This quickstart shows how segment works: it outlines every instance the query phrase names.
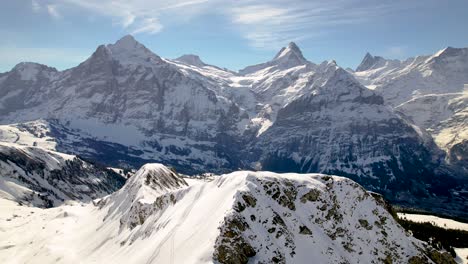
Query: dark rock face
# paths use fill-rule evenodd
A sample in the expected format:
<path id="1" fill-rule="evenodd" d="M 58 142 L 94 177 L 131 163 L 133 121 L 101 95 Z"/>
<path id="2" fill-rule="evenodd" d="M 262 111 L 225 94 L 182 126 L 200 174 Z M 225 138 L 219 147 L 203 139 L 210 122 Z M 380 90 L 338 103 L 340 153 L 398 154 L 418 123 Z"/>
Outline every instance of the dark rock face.
<path id="1" fill-rule="evenodd" d="M 213 255 L 214 260 L 224 264 L 244 264 L 248 263 L 249 258 L 256 255 L 255 249 L 248 243 L 245 240 L 241 234 L 248 228 L 248 224 L 240 218 L 233 216 L 225 219 L 224 224 L 221 228 L 221 234 L 218 238 L 216 242 L 217 246 L 215 249 L 214 256 Z"/>
<path id="2" fill-rule="evenodd" d="M 377 56 L 373 56 L 369 53 L 366 53 L 366 54 L 359 66 L 356 68 L 356 72 L 369 70 L 375 67 L 382 66 L 387 61 L 382 57 Z"/>
<path id="3" fill-rule="evenodd" d="M 58 73 L 56 69 L 43 65 L 35 63 L 20 63 L 13 68 L 11 72 L 4 74 L 3 78 L 0 78 L 0 103 L 1 101 L 0 110 L 0 114 L 5 115 L 21 109 L 34 107 L 39 105 L 43 99 L 49 96 L 48 92 L 43 88 L 50 83 L 50 78 Z"/>
<path id="4" fill-rule="evenodd" d="M 461 168 L 465 174 L 468 174 L 468 140 L 466 140 L 454 145 L 450 150 L 448 154 L 449 162 Z"/>

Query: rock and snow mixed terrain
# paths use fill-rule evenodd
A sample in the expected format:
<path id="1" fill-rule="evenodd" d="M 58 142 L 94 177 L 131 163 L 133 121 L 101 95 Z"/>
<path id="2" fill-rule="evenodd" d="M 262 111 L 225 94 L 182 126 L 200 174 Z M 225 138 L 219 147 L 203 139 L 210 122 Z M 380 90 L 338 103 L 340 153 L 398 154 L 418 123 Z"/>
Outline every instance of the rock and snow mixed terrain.
<path id="1" fill-rule="evenodd" d="M 0 199 L 0 231 L 0 262 L 5 263 L 229 263 L 306 263 L 313 260 L 319 263 L 428 263 L 430 255 L 435 261 L 436 257 L 451 261 L 447 253 L 438 252 L 412 237 L 401 228 L 387 210 L 387 205 L 381 196 L 365 191 L 361 186 L 346 178 L 316 174 L 277 174 L 269 172 L 255 172 L 241 171 L 217 177 L 212 181 L 185 180 L 168 168 L 160 164 L 147 164 L 133 175 L 121 190 L 92 203 L 79 202 L 48 209 L 20 206 L 9 200 Z"/>
<path id="2" fill-rule="evenodd" d="M 458 165 L 465 171 L 461 172 L 466 175 L 468 168 L 467 157 L 468 131 L 468 48 L 456 48 L 448 47 L 430 56 L 420 56 L 402 61 L 386 59 L 368 54 L 364 58 L 353 74 L 363 85 L 382 94 L 386 103 L 392 106 L 409 118 L 419 127 L 429 132 L 439 147 L 447 153 L 447 161 L 454 165 Z"/>
<path id="3" fill-rule="evenodd" d="M 88 201 L 105 196 L 119 189 L 124 184 L 125 180 L 118 174 L 99 166 L 82 160 L 75 156 L 47 150 L 39 147 L 27 147 L 9 143 L 0 143 L 0 198 L 16 201 L 21 204 L 42 207 L 51 207 L 59 205 L 69 201 Z"/>

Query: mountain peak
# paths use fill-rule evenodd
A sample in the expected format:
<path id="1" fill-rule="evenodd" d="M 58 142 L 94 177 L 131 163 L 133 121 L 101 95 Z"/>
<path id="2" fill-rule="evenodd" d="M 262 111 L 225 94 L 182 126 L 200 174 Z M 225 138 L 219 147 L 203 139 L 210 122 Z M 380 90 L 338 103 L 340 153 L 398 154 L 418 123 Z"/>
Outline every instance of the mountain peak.
<path id="1" fill-rule="evenodd" d="M 135 39 L 132 35 L 126 35 L 120 39 L 114 44 L 108 45 L 111 46 L 115 49 L 121 49 L 130 50 L 139 47 L 144 46 L 137 41 Z"/>
<path id="2" fill-rule="evenodd" d="M 206 66 L 206 64 L 202 61 L 198 55 L 190 54 L 185 54 L 174 60 L 176 61 L 184 63 L 190 65 L 200 67 Z"/>
<path id="3" fill-rule="evenodd" d="M 188 185 L 183 178 L 178 175 L 175 171 L 159 163 L 149 163 L 144 165 L 132 176 L 128 179 L 123 187 L 118 191 L 109 196 L 109 199 L 118 202 L 111 204 L 108 214 L 114 214 L 120 212 L 126 212 L 135 206 L 136 202 L 142 204 L 147 203 L 151 204 L 157 197 L 177 189 L 185 187 Z M 107 204 L 108 200 L 101 203 Z"/>
<path id="4" fill-rule="evenodd" d="M 286 69 L 302 65 L 305 65 L 309 63 L 304 57 L 300 49 L 294 42 L 290 42 L 286 47 L 281 48 L 281 49 L 272 60 L 267 62 L 247 67 L 239 71 L 240 74 L 248 74 L 274 66 L 275 68 Z"/>
<path id="5" fill-rule="evenodd" d="M 295 42 L 291 42 L 288 44 L 288 48 L 292 50 L 294 50 L 298 52 L 301 52 L 300 49 Z"/>
<path id="6" fill-rule="evenodd" d="M 374 66 L 376 65 L 380 62 L 382 62 L 387 61 L 382 57 L 378 56 L 374 56 L 367 52 L 364 57 L 362 61 L 358 67 L 356 69 L 357 72 L 361 71 L 365 71 L 370 69 Z"/>
<path id="7" fill-rule="evenodd" d="M 445 48 L 437 52 L 434 56 L 435 57 L 450 57 L 462 55 L 464 53 L 465 55 L 468 49 L 460 48 L 456 48 L 448 46 L 448 47 Z"/>
<path id="8" fill-rule="evenodd" d="M 368 58 L 366 59 L 371 59 L 375 57 L 370 53 L 368 52 L 367 51 L 364 57 L 364 59 Z"/>
<path id="9" fill-rule="evenodd" d="M 113 58 L 118 60 L 124 64 L 148 64 L 159 63 L 162 61 L 160 57 L 155 54 L 147 48 L 142 44 L 137 41 L 132 35 L 126 35 L 113 44 L 110 44 L 105 47 L 110 51 Z"/>
<path id="10" fill-rule="evenodd" d="M 273 60 L 278 60 L 284 58 L 288 60 L 289 61 L 293 61 L 302 63 L 306 61 L 299 47 L 294 42 L 290 42 L 287 47 L 283 47 L 276 55 Z"/>

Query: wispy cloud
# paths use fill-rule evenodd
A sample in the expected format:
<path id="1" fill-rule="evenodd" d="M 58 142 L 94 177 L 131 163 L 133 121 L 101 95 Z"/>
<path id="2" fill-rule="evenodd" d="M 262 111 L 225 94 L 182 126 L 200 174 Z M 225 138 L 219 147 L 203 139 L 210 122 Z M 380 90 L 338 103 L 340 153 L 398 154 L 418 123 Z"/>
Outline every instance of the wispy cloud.
<path id="1" fill-rule="evenodd" d="M 278 18 L 280 18 L 284 16 L 288 13 L 288 9 L 284 8 L 275 7 L 267 5 L 253 5 L 249 6 L 234 7 L 231 10 L 233 22 L 241 24 L 246 24 L 250 25 L 251 24 L 264 23 L 270 21 L 274 21 Z"/>
<path id="2" fill-rule="evenodd" d="M 32 0 L 31 2 L 32 6 L 31 6 L 33 11 L 37 13 L 38 12 L 41 10 L 41 6 L 40 5 L 36 0 Z"/>
<path id="3" fill-rule="evenodd" d="M 221 15 L 226 17 L 228 23 L 255 47 L 263 48 L 278 47 L 288 41 L 294 41 L 326 34 L 343 25 L 360 26 L 386 16 L 399 9 L 409 7 L 407 1 L 401 0 L 389 1 L 385 0 L 376 2 L 372 0 L 336 0 L 330 1 L 308 0 L 271 0 L 267 1 L 253 0 L 239 0 L 235 1 L 215 0 L 136 0 L 132 1 L 124 0 L 61 0 L 59 5 L 69 5 L 85 9 L 96 14 L 112 18 L 114 24 L 118 25 L 134 34 L 154 34 L 160 32 L 169 23 L 182 23 L 190 22 L 190 18 L 211 14 Z M 60 0 L 49 0 L 50 4 Z"/>
<path id="4" fill-rule="evenodd" d="M 162 26 L 157 18 L 145 18 L 141 23 L 133 32 L 132 30 L 132 34 L 146 33 L 153 34 L 157 33 L 162 30 Z"/>
<path id="5" fill-rule="evenodd" d="M 265 4 L 257 4 L 261 1 L 242 1 L 236 2 L 236 5 L 226 11 L 231 17 L 233 23 L 238 26 L 241 34 L 250 41 L 253 46 L 262 48 L 277 47 L 285 44 L 285 40 L 290 41 L 307 38 L 312 38 L 324 34 L 344 25 L 358 26 L 375 19 L 390 14 L 402 6 L 397 0 L 391 4 L 387 4 L 359 0 L 313 1 L 309 1 L 295 0 L 286 2 L 279 0 L 273 0 Z"/>
<path id="6" fill-rule="evenodd" d="M 62 16 L 58 9 L 58 5 L 56 4 L 48 4 L 43 2 L 41 3 L 37 0 L 31 0 L 31 7 L 34 13 L 35 12 L 36 13 L 45 12 L 51 17 L 55 19 L 60 19 L 63 17 Z"/>
<path id="7" fill-rule="evenodd" d="M 47 5 L 47 11 L 51 17 L 56 18 L 54 19 L 58 19 L 62 18 L 62 17 L 58 10 L 56 5 Z"/>
<path id="8" fill-rule="evenodd" d="M 161 31 L 163 27 L 160 17 L 169 13 L 173 13 L 183 18 L 186 16 L 192 16 L 195 10 L 197 15 L 203 13 L 199 8 L 204 7 L 206 3 L 219 0 L 160 0 L 156 1 L 144 0 L 129 1 L 125 0 L 102 0 L 98 1 L 92 0 L 64 0 L 61 2 L 83 8 L 95 13 L 112 18 L 116 24 L 120 25 L 131 33 L 136 34 L 145 33 L 150 34 L 154 34 Z"/>

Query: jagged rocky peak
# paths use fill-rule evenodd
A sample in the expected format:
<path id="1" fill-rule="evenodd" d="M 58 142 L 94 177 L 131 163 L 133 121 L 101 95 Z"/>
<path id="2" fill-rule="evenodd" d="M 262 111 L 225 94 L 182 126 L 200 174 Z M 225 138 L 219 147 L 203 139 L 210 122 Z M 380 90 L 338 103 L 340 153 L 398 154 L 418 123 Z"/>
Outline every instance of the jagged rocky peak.
<path id="1" fill-rule="evenodd" d="M 301 65 L 307 63 L 307 61 L 304 57 L 301 50 L 300 49 L 294 42 L 290 42 L 287 47 L 283 47 L 276 55 L 273 60 L 281 63 L 285 63 L 289 66 L 294 66 Z"/>
<path id="2" fill-rule="evenodd" d="M 198 55 L 190 54 L 185 54 L 175 59 L 175 61 L 194 66 L 199 67 L 203 67 L 207 65 L 202 61 Z"/>
<path id="3" fill-rule="evenodd" d="M 144 45 L 143 45 L 137 41 L 135 39 L 132 35 L 126 35 L 117 41 L 113 44 L 109 44 L 108 47 L 114 50 L 127 50 L 129 51 L 141 48 L 144 48 Z"/>
<path id="4" fill-rule="evenodd" d="M 132 228 L 143 221 L 145 214 L 149 214 L 153 208 L 152 204 L 160 197 L 163 197 L 167 194 L 178 189 L 189 186 L 185 180 L 181 177 L 172 169 L 158 163 L 150 163 L 142 166 L 134 175 L 129 178 L 123 188 L 98 203 L 101 208 L 108 208 L 106 219 L 109 217 L 113 218 L 115 217 L 120 218 L 121 227 L 126 226 Z"/>
<path id="5" fill-rule="evenodd" d="M 119 211 L 125 211 L 132 207 L 136 203 L 152 203 L 156 197 L 177 189 L 188 186 L 184 179 L 177 174 L 174 170 L 158 163 L 150 163 L 142 166 L 134 175 L 129 178 L 123 188 L 112 195 L 109 200 L 115 202 L 110 212 L 118 210 Z M 103 201 L 104 205 L 109 201 Z"/>
<path id="6" fill-rule="evenodd" d="M 141 188 L 148 190 L 153 193 L 162 193 L 166 192 L 170 190 L 177 189 L 182 187 L 187 186 L 187 184 L 184 179 L 177 174 L 174 170 L 167 167 L 161 164 L 157 163 L 144 164 L 138 171 L 137 171 L 135 175 L 130 178 L 124 188 L 125 189 L 130 189 L 134 192 L 139 192 Z"/>
<path id="7" fill-rule="evenodd" d="M 311 64 L 304 57 L 300 49 L 294 42 L 290 42 L 287 46 L 282 48 L 275 56 L 272 60 L 267 62 L 247 67 L 239 71 L 240 74 L 249 74 L 271 67 L 282 70 L 295 67 L 297 66 Z"/>
<path id="8" fill-rule="evenodd" d="M 378 56 L 374 56 L 367 52 L 359 66 L 356 69 L 357 72 L 361 71 L 365 71 L 370 69 L 377 65 L 378 63 L 383 62 L 386 60 L 382 57 Z"/>
<path id="9" fill-rule="evenodd" d="M 113 44 L 110 44 L 105 47 L 112 53 L 112 57 L 120 61 L 120 63 L 125 64 L 144 63 L 142 64 L 151 63 L 157 63 L 162 62 L 162 59 L 136 40 L 132 35 L 126 35 Z"/>

